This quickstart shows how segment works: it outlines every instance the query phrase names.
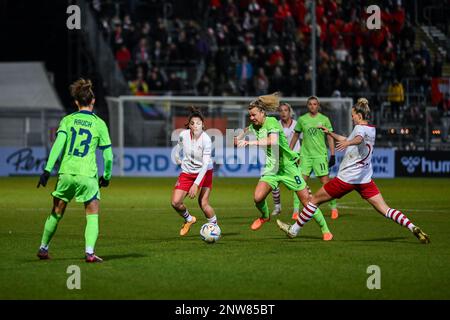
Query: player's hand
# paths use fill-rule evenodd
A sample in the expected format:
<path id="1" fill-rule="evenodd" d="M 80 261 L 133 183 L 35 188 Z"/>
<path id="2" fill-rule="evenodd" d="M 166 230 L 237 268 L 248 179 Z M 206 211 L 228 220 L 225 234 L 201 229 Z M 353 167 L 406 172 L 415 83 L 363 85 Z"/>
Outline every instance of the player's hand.
<path id="1" fill-rule="evenodd" d="M 238 140 L 237 142 L 237 146 L 240 147 L 244 147 L 248 145 L 248 141 L 244 140 Z"/>
<path id="2" fill-rule="evenodd" d="M 37 189 L 38 188 L 42 185 L 44 187 L 45 187 L 50 177 L 50 172 L 45 170 L 44 171 L 40 176 L 39 181 L 37 185 Z"/>
<path id="3" fill-rule="evenodd" d="M 348 141 L 346 140 L 341 140 L 343 141 L 338 141 L 336 144 L 336 150 L 338 151 L 342 151 L 346 149 L 349 145 Z"/>
<path id="4" fill-rule="evenodd" d="M 189 198 L 194 199 L 198 191 L 198 185 L 197 185 L 194 183 L 191 187 L 188 193 Z"/>
<path id="5" fill-rule="evenodd" d="M 100 189 L 102 187 L 108 187 L 110 182 L 110 180 L 106 180 L 102 175 L 99 179 L 99 185 Z"/>
<path id="6" fill-rule="evenodd" d="M 335 157 L 335 155 L 331 155 L 328 163 L 328 167 L 330 168 L 334 166 L 336 162 Z"/>
<path id="7" fill-rule="evenodd" d="M 321 126 L 316 127 L 322 130 L 325 134 L 328 134 L 330 132 L 328 128 L 327 128 L 322 125 L 319 125 Z"/>

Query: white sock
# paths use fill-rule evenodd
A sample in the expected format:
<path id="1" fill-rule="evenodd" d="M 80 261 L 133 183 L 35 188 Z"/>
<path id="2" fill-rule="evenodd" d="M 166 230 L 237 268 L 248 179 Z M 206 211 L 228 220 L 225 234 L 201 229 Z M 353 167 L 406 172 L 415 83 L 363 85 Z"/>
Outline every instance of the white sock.
<path id="1" fill-rule="evenodd" d="M 90 247 L 86 247 L 86 250 L 85 250 L 87 254 L 94 254 L 94 248 Z"/>
<path id="2" fill-rule="evenodd" d="M 47 244 L 48 245 L 42 244 L 41 243 L 40 249 L 44 249 L 44 250 L 48 251 L 49 245 Z"/>
<path id="3" fill-rule="evenodd" d="M 281 212 L 281 204 L 275 204 L 275 210 L 279 212 L 280 210 Z"/>
<path id="4" fill-rule="evenodd" d="M 186 222 L 190 222 L 192 221 L 192 217 L 187 209 L 186 210 L 182 215 L 182 216 L 185 220 Z"/>
<path id="5" fill-rule="evenodd" d="M 301 229 L 299 225 L 295 222 L 292 226 L 291 224 L 290 230 L 292 233 L 297 234 L 298 234 L 299 230 Z"/>
<path id="6" fill-rule="evenodd" d="M 215 214 L 213 217 L 209 218 L 207 218 L 208 223 L 218 224 L 217 223 L 217 218 Z"/>

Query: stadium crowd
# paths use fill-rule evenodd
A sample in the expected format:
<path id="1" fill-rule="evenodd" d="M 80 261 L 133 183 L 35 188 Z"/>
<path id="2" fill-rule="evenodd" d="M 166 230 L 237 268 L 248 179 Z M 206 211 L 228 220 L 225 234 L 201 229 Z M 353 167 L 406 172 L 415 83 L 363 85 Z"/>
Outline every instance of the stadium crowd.
<path id="1" fill-rule="evenodd" d="M 260 95 L 279 90 L 285 96 L 310 96 L 312 71 L 310 50 L 311 20 L 308 0 L 227 0 L 185 1 L 185 15 L 164 17 L 159 14 L 144 18 L 134 9 L 139 1 L 131 1 L 131 5 L 126 6 L 115 0 L 93 0 L 93 6 L 98 12 L 103 31 L 110 42 L 119 65 L 129 83 L 131 92 L 137 95 L 166 94 L 223 95 Z M 371 104 L 378 107 L 387 100 L 390 104 L 392 113 L 396 119 L 405 119 L 414 109 L 403 108 L 405 91 L 429 100 L 431 77 L 442 76 L 443 57 L 436 55 L 434 59 L 424 43 L 415 47 L 416 37 L 415 30 L 408 18 L 401 0 L 378 0 L 381 11 L 381 30 L 369 30 L 366 26 L 368 1 L 352 0 L 316 0 L 317 96 L 347 96 L 355 98 L 363 95 L 371 99 Z M 156 5 L 165 1 L 147 0 Z M 399 85 L 407 88 L 400 90 Z"/>

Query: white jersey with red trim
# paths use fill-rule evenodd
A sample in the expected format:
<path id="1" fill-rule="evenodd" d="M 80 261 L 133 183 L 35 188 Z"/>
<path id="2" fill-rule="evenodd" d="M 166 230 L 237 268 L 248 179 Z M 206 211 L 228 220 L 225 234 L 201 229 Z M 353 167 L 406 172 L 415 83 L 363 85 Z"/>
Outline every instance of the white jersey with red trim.
<path id="1" fill-rule="evenodd" d="M 341 180 L 350 184 L 362 184 L 371 182 L 373 172 L 372 165 L 372 156 L 375 142 L 376 132 L 376 127 L 369 125 L 356 125 L 347 140 L 351 140 L 358 136 L 362 136 L 363 140 L 360 144 L 347 147 L 344 157 L 340 165 L 337 177 Z"/>
<path id="2" fill-rule="evenodd" d="M 191 130 L 188 129 L 181 132 L 178 140 L 178 144 L 176 152 L 176 157 L 178 157 L 181 150 L 182 150 L 183 156 L 181 160 L 181 167 L 183 172 L 190 174 L 195 174 L 200 173 L 203 166 L 204 157 L 208 159 L 207 171 L 213 168 L 211 157 L 211 153 L 212 145 L 211 138 L 203 131 L 198 139 L 194 139 L 191 134 Z"/>
<path id="3" fill-rule="evenodd" d="M 286 137 L 289 144 L 290 144 L 292 139 L 295 132 L 295 130 L 294 129 L 297 123 L 297 121 L 293 119 L 292 118 L 292 122 L 290 126 L 288 127 L 284 127 L 282 122 L 280 119 L 279 122 L 283 129 L 283 131 Z M 293 151 L 298 152 L 300 151 L 300 136 L 297 142 L 294 147 Z"/>

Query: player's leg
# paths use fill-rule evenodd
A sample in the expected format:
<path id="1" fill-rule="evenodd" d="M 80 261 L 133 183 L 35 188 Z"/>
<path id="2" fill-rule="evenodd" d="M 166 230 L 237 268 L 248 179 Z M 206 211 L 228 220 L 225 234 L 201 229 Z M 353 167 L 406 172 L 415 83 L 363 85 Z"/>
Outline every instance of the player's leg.
<path id="1" fill-rule="evenodd" d="M 49 259 L 48 250 L 50 242 L 57 229 L 58 223 L 62 218 L 66 209 L 67 203 L 61 199 L 54 197 L 53 200 L 53 205 L 51 213 L 47 218 L 44 225 L 44 229 L 43 234 L 41 240 L 41 244 L 37 255 L 41 260 Z"/>
<path id="2" fill-rule="evenodd" d="M 191 215 L 186 207 L 183 202 L 188 192 L 188 191 L 183 190 L 179 189 L 174 189 L 173 191 L 171 204 L 174 209 L 184 220 L 184 222 L 180 230 L 180 235 L 182 236 L 186 235 L 189 231 L 192 224 L 196 223 L 196 217 Z"/>
<path id="3" fill-rule="evenodd" d="M 423 243 L 429 243 L 430 239 L 428 235 L 423 232 L 420 228 L 416 226 L 400 211 L 396 209 L 391 208 L 387 205 L 378 189 L 373 181 L 362 188 L 365 189 L 360 190 L 361 196 L 367 200 L 379 213 L 383 215 L 387 218 L 392 220 L 402 226 L 407 228 Z"/>
<path id="4" fill-rule="evenodd" d="M 274 209 L 271 215 L 275 216 L 281 213 L 281 201 L 280 188 L 278 187 L 272 190 L 273 204 L 274 202 Z"/>
<path id="5" fill-rule="evenodd" d="M 45 224 L 40 248 L 37 256 L 41 259 L 48 259 L 48 247 L 51 240 L 57 229 L 58 223 L 62 218 L 68 202 L 70 202 L 74 196 L 76 191 L 76 185 L 72 175 L 60 174 L 57 181 L 55 189 L 52 193 L 53 198 L 54 196 L 52 211 L 50 215 L 46 220 Z"/>
<path id="6" fill-rule="evenodd" d="M 255 205 L 260 212 L 262 217 L 257 219 L 252 223 L 251 228 L 253 230 L 257 230 L 261 228 L 264 223 L 270 220 L 270 214 L 267 203 L 266 198 L 271 191 L 278 186 L 277 180 L 276 176 L 269 176 L 265 177 L 262 177 L 258 183 L 255 189 L 254 196 L 254 201 Z"/>
<path id="7" fill-rule="evenodd" d="M 331 211 L 331 218 L 333 219 L 337 219 L 339 215 L 337 207 L 337 200 L 335 199 L 331 199 L 333 200 L 330 200 L 329 204 Z M 327 175 L 321 176 L 319 176 L 319 179 L 322 185 L 324 185 L 330 181 L 328 174 Z"/>
<path id="8" fill-rule="evenodd" d="M 186 207 L 183 202 L 188 192 L 195 180 L 195 176 L 181 173 L 178 179 L 172 194 L 171 204 L 174 209 L 184 220 L 184 222 L 180 230 L 180 235 L 182 236 L 186 235 L 189 231 L 191 226 L 196 222 L 196 217 L 191 215 Z"/>
<path id="9" fill-rule="evenodd" d="M 311 197 L 307 188 L 306 188 L 297 192 L 299 198 L 303 205 L 303 209 L 300 214 L 296 222 L 290 227 L 288 235 L 292 237 L 297 235 L 300 230 L 307 222 L 313 218 L 316 220 L 321 227 L 323 233 L 324 227 L 328 232 L 324 232 L 324 240 L 331 240 L 333 236 L 329 231 L 328 227 L 322 213 L 319 208 L 319 205 L 332 199 L 332 197 L 327 193 L 323 187 L 313 195 Z"/>
<path id="10" fill-rule="evenodd" d="M 209 203 L 209 196 L 211 192 L 211 188 L 202 187 L 199 195 L 198 202 L 200 207 L 204 214 L 207 219 L 208 222 L 211 223 L 217 224 L 217 218 L 214 210 Z"/>
<path id="11" fill-rule="evenodd" d="M 95 255 L 95 246 L 98 238 L 99 230 L 99 200 L 95 196 L 92 200 L 85 202 L 86 223 L 85 232 L 85 244 L 86 262 L 92 263 L 93 262 L 103 262 L 103 259 Z"/>

